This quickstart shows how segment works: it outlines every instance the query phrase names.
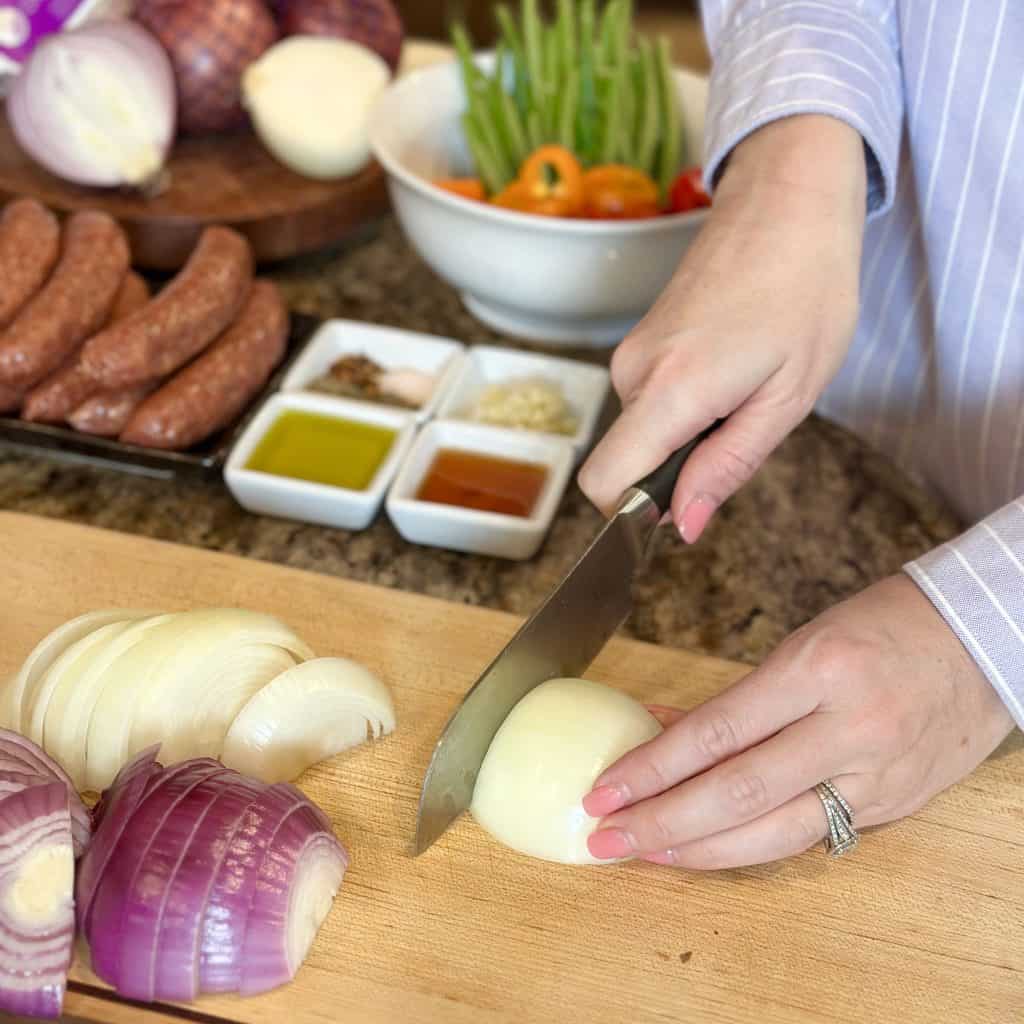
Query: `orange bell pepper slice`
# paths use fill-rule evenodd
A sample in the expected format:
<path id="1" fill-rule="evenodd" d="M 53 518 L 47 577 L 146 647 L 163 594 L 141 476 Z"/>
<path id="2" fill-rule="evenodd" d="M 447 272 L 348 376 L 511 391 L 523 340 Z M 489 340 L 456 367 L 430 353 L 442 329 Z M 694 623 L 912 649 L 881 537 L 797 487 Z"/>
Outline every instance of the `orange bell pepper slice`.
<path id="1" fill-rule="evenodd" d="M 566 148 L 556 145 L 546 145 L 534 152 L 523 164 L 518 181 L 506 190 L 508 203 L 520 204 L 512 207 L 522 211 L 546 216 L 563 217 L 579 217 L 583 208 L 583 169 L 575 155 Z"/>
<path id="2" fill-rule="evenodd" d="M 656 217 L 662 213 L 658 185 L 649 175 L 639 169 L 623 165 L 609 164 L 592 168 L 583 175 L 584 205 L 584 216 L 593 219 L 634 219 Z"/>
<path id="3" fill-rule="evenodd" d="M 481 180 L 475 178 L 441 179 L 434 182 L 436 187 L 464 198 L 481 202 L 486 200 L 486 190 Z"/>

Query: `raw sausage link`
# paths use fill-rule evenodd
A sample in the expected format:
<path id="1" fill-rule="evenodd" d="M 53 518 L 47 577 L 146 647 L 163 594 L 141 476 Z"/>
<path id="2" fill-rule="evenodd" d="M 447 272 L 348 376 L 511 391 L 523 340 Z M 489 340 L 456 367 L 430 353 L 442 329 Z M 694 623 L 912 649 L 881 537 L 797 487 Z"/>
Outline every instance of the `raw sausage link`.
<path id="1" fill-rule="evenodd" d="M 21 405 L 22 399 L 22 391 L 10 388 L 0 384 L 0 415 L 3 415 L 17 412 Z"/>
<path id="2" fill-rule="evenodd" d="M 60 250 L 60 228 L 56 217 L 36 200 L 25 198 L 12 201 L 4 207 L 0 220 L 0 331 L 8 325 L 20 310 L 43 285 L 59 256 Z"/>
<path id="3" fill-rule="evenodd" d="M 153 385 L 148 384 L 118 391 L 106 392 L 93 396 L 76 409 L 66 420 L 75 429 L 83 433 L 104 437 L 117 437 L 125 427 L 135 411 L 153 390 Z"/>
<path id="4" fill-rule="evenodd" d="M 143 446 L 184 451 L 231 423 L 264 386 L 283 355 L 286 347 L 289 325 L 287 308 L 276 286 L 271 281 L 259 279 L 253 285 L 249 298 L 238 319 L 210 349 L 146 400 L 137 411 L 120 437 L 122 441 Z"/>
<path id="5" fill-rule="evenodd" d="M 22 419 L 35 422 L 62 423 L 79 406 L 96 393 L 97 387 L 94 380 L 81 368 L 77 353 L 61 368 L 44 380 L 26 395 L 22 413 Z M 150 299 L 149 287 L 144 278 L 134 272 L 129 272 L 122 283 L 108 322 L 113 323 L 145 305 Z"/>
<path id="6" fill-rule="evenodd" d="M 61 256 L 50 278 L 0 337 L 0 382 L 27 390 L 58 368 L 75 350 L 83 340 L 98 330 L 107 320 L 130 263 L 129 245 L 124 233 L 112 218 L 98 211 L 82 211 L 71 216 L 64 226 Z"/>
<path id="7" fill-rule="evenodd" d="M 245 301 L 251 285 L 253 260 L 250 246 L 243 236 L 227 228 L 211 227 L 205 230 L 185 267 L 162 291 L 143 308 L 89 340 L 83 348 L 82 361 L 84 369 L 106 390 L 119 389 L 161 379 L 172 373 L 206 348 L 233 320 Z"/>

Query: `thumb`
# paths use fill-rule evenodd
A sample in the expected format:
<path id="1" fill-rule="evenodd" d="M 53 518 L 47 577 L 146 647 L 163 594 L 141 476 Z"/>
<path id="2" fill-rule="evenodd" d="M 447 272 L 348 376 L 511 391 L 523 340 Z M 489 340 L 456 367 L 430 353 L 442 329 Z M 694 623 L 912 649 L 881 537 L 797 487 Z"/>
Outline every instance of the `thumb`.
<path id="1" fill-rule="evenodd" d="M 720 428 L 698 447 L 682 470 L 673 496 L 672 518 L 686 543 L 696 542 L 719 507 L 752 477 L 778 445 L 806 416 L 809 410 L 791 402 L 780 404 L 768 394 L 759 392 L 733 413 Z"/>

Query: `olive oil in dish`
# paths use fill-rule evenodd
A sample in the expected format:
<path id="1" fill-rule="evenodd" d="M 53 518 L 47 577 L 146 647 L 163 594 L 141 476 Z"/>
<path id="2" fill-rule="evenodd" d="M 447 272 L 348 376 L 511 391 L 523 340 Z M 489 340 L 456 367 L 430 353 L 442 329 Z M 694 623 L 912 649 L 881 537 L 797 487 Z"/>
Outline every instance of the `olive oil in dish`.
<path id="1" fill-rule="evenodd" d="M 416 495 L 418 500 L 526 518 L 532 514 L 548 476 L 548 469 L 543 465 L 472 453 L 456 449 L 441 449 L 437 454 Z"/>
<path id="2" fill-rule="evenodd" d="M 253 452 L 245 467 L 250 470 L 356 491 L 365 491 L 386 459 L 396 439 L 396 431 L 368 423 L 298 410 L 286 410 L 274 422 Z"/>

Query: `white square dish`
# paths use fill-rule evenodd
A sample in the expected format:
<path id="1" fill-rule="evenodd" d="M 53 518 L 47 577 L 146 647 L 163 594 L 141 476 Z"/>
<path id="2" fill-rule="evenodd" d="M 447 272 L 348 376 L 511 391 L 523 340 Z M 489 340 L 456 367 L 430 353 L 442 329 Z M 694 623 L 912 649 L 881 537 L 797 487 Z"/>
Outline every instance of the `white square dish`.
<path id="1" fill-rule="evenodd" d="M 432 422 L 421 432 L 404 462 L 387 497 L 386 511 L 400 534 L 410 542 L 472 553 L 519 560 L 531 558 L 539 549 L 553 521 L 571 476 L 576 455 L 571 442 L 564 438 L 527 431 L 518 431 L 450 420 Z M 530 516 L 522 517 L 421 500 L 415 497 L 441 449 L 453 449 L 477 454 L 536 463 L 547 468 L 547 478 Z"/>
<path id="2" fill-rule="evenodd" d="M 441 419 L 471 422 L 465 419 L 466 411 L 486 387 L 526 379 L 546 379 L 561 386 L 567 402 L 577 419 L 577 429 L 573 435 L 550 434 L 544 436 L 564 437 L 572 443 L 577 461 L 583 457 L 592 442 L 596 426 L 610 388 L 610 373 L 606 368 L 576 361 L 490 346 L 476 346 L 469 351 L 458 375 L 438 407 L 437 416 Z M 503 429 L 526 433 L 540 433 L 523 428 L 502 426 Z"/>
<path id="3" fill-rule="evenodd" d="M 363 355 L 371 359 L 386 370 L 411 369 L 435 375 L 437 381 L 429 400 L 418 409 L 378 402 L 366 403 L 396 409 L 411 414 L 421 423 L 431 418 L 459 373 L 464 360 L 465 347 L 457 341 L 399 329 L 345 320 L 336 319 L 325 322 L 313 336 L 282 382 L 282 392 L 307 392 L 312 383 L 328 373 L 332 365 L 345 356 Z M 333 399 L 338 396 L 323 393 L 322 397 Z M 345 401 L 361 401 L 345 396 Z"/>
<path id="4" fill-rule="evenodd" d="M 415 437 L 416 421 L 410 413 L 372 404 L 307 393 L 278 393 L 267 401 L 250 423 L 229 456 L 224 473 L 226 484 L 238 503 L 248 510 L 257 513 L 351 530 L 365 529 L 377 515 L 386 493 Z M 387 454 L 366 490 L 354 490 L 245 468 L 257 446 L 280 415 L 290 409 L 389 428 L 397 434 Z"/>

